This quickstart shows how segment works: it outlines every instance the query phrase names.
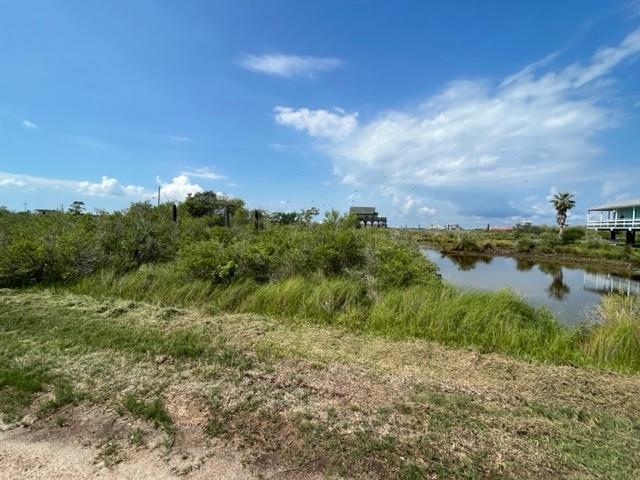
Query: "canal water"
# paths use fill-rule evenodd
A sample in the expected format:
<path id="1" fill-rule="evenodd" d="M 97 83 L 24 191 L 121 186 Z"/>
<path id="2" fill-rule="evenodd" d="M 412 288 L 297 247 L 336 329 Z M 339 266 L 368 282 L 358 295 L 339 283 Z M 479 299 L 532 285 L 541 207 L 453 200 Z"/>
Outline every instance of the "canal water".
<path id="1" fill-rule="evenodd" d="M 595 318 L 595 311 L 603 295 L 614 291 L 628 295 L 640 295 L 640 279 L 628 278 L 606 273 L 594 273 L 578 267 L 568 267 L 554 262 L 534 262 L 506 257 L 446 256 L 434 249 L 424 248 L 423 253 L 438 266 L 442 277 L 449 282 L 464 288 L 487 290 L 511 289 L 523 296 L 526 301 L 535 306 L 543 305 L 549 308 L 560 321 L 568 325 L 575 325 L 581 321 Z"/>

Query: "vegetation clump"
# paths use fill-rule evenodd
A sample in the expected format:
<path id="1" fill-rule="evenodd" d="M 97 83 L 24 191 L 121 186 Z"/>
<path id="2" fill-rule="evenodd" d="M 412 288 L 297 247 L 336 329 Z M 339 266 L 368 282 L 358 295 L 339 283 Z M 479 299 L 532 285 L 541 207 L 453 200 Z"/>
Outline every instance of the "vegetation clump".
<path id="1" fill-rule="evenodd" d="M 277 223 L 251 224 L 240 202 L 234 205 L 233 219 L 226 228 L 220 225 L 221 213 L 213 196 L 199 196 L 200 208 L 181 206 L 177 222 L 173 221 L 170 205 L 133 204 L 126 212 L 104 213 L 93 216 L 76 213 L 46 217 L 12 214 L 1 215 L 0 260 L 0 287 L 50 285 L 92 295 L 148 301 L 167 306 L 199 306 L 213 312 L 246 312 L 264 314 L 289 321 L 308 321 L 336 325 L 395 338 L 425 338 L 456 346 L 472 346 L 486 352 L 502 352 L 538 360 L 576 364 L 589 364 L 630 371 L 640 371 L 640 349 L 634 349 L 636 310 L 626 315 L 625 319 L 577 330 L 561 326 L 546 309 L 531 307 L 512 291 L 488 292 L 460 291 L 439 279 L 435 265 L 424 257 L 414 241 L 393 230 L 356 228 L 353 218 L 330 212 L 322 223 L 311 223 L 310 217 L 290 226 Z M 153 332 L 154 344 L 139 345 L 129 328 L 113 330 L 117 344 L 141 353 L 157 351 L 159 345 L 170 345 L 175 358 L 210 355 L 210 346 L 203 340 L 177 330 L 169 335 Z M 543 229 L 525 233 L 517 232 L 516 250 L 533 253 L 547 243 L 555 248 L 566 248 L 580 237 L 581 230 L 568 227 L 562 239 Z M 502 237 L 478 238 L 472 233 L 447 234 L 453 250 L 480 252 L 502 245 Z M 113 327 L 109 323 L 90 325 L 63 324 L 81 338 L 80 345 L 105 344 Z M 613 308 L 605 306 L 604 317 L 614 319 Z M 247 363 L 231 354 L 228 361 Z"/>

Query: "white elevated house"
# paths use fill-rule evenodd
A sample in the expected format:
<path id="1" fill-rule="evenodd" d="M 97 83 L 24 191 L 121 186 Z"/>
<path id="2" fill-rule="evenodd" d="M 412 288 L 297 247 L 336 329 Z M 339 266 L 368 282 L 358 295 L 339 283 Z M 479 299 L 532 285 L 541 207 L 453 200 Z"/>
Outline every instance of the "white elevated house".
<path id="1" fill-rule="evenodd" d="M 618 232 L 626 232 L 626 243 L 632 245 L 635 243 L 635 238 L 636 232 L 640 230 L 640 198 L 615 202 L 608 204 L 592 207 L 588 209 L 587 222 L 587 228 L 593 230 L 606 230 L 610 231 L 610 239 L 615 240 Z"/>

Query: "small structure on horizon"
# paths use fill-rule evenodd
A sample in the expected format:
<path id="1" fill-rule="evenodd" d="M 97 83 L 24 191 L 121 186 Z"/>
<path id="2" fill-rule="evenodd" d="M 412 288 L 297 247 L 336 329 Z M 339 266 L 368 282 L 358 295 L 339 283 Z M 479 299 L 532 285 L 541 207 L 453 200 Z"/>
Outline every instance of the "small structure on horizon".
<path id="1" fill-rule="evenodd" d="M 35 209 L 34 212 L 37 215 L 53 215 L 65 213 L 60 210 L 52 209 Z"/>
<path id="2" fill-rule="evenodd" d="M 587 214 L 587 229 L 599 231 L 600 230 L 609 230 L 610 234 L 610 240 L 615 242 L 618 232 L 626 232 L 626 243 L 629 245 L 635 245 L 635 240 L 636 232 L 640 230 L 640 198 L 635 199 L 626 200 L 598 206 L 590 207 Z M 596 214 L 596 218 L 591 217 L 594 212 Z"/>
<path id="3" fill-rule="evenodd" d="M 437 224 L 431 224 L 431 226 L 427 228 L 430 230 L 443 230 L 448 231 L 459 230 L 463 230 L 461 226 L 458 224 L 447 224 L 443 225 Z"/>
<path id="4" fill-rule="evenodd" d="M 351 207 L 349 213 L 356 216 L 360 224 L 364 224 L 365 228 L 369 223 L 373 228 L 374 224 L 378 227 L 387 227 L 387 217 L 380 217 L 377 212 L 375 207 Z"/>

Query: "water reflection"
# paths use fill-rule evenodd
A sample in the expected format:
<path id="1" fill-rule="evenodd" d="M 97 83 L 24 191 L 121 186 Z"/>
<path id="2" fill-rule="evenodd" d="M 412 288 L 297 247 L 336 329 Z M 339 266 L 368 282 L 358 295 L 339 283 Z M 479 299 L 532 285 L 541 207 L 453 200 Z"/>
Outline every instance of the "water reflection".
<path id="1" fill-rule="evenodd" d="M 472 255 L 447 255 L 443 254 L 458 266 L 459 270 L 464 271 L 468 271 L 476 269 L 477 264 L 481 262 L 487 265 L 491 263 L 493 257 L 488 256 Z"/>
<path id="2" fill-rule="evenodd" d="M 517 257 L 516 262 L 516 267 L 518 271 L 523 272 L 527 272 L 531 270 L 535 265 L 535 263 L 529 260 L 522 259 Z"/>
<path id="3" fill-rule="evenodd" d="M 424 254 L 437 265 L 442 276 L 447 281 L 465 288 L 488 290 L 510 289 L 518 293 L 532 305 L 541 305 L 550 309 L 558 319 L 567 324 L 574 324 L 590 316 L 600 302 L 602 296 L 613 291 L 636 295 L 640 295 L 640 277 L 627 278 L 622 274 L 614 275 L 613 270 L 609 273 L 594 273 L 583 267 L 572 265 L 563 265 L 554 261 L 538 262 L 527 259 L 481 255 L 445 255 L 434 249 L 423 249 Z"/>
<path id="4" fill-rule="evenodd" d="M 630 295 L 640 295 L 640 281 L 632 278 L 627 278 L 611 274 L 585 272 L 584 275 L 583 286 L 585 290 L 601 293 L 611 293 L 615 292 Z"/>
<path id="5" fill-rule="evenodd" d="M 564 300 L 570 293 L 570 288 L 564 281 L 564 275 L 562 267 L 560 265 L 551 263 L 541 263 L 537 266 L 541 272 L 551 276 L 552 280 L 546 290 L 550 298 L 558 300 Z"/>

